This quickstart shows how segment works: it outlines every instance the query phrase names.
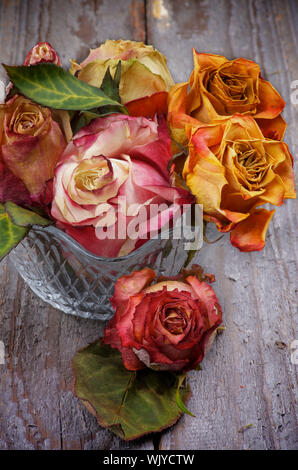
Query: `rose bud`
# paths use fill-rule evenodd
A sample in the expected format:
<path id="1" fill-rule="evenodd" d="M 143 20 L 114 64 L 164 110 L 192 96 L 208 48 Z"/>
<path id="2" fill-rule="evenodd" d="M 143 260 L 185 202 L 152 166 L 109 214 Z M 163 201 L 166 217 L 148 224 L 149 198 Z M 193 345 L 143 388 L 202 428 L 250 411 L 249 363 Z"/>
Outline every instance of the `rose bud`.
<path id="1" fill-rule="evenodd" d="M 66 145 L 65 140 L 58 124 L 52 118 L 51 111 L 34 103 L 23 96 L 16 95 L 5 104 L 0 105 L 0 142 L 1 146 L 0 161 L 3 174 L 10 175 L 10 185 L 8 186 L 6 177 L 0 182 L 0 192 L 3 200 L 16 200 L 11 197 L 15 191 L 19 204 L 21 203 L 19 195 L 26 194 L 26 200 L 38 201 L 42 198 L 46 181 L 53 177 L 56 164 Z"/>
<path id="2" fill-rule="evenodd" d="M 216 223 L 217 228 L 222 232 L 231 231 L 231 243 L 242 251 L 250 251 L 261 250 L 265 245 L 265 238 L 267 229 L 274 212 L 258 208 L 267 203 L 278 206 L 282 204 L 286 198 L 296 198 L 294 183 L 293 160 L 286 144 L 275 140 L 265 139 L 255 120 L 250 116 L 245 116 L 237 114 L 226 120 L 222 120 L 215 123 L 202 125 L 198 128 L 188 128 L 189 148 L 189 155 L 184 165 L 183 176 L 192 193 L 196 196 L 197 203 L 203 205 L 205 220 Z"/>
<path id="3" fill-rule="evenodd" d="M 78 72 L 78 78 L 83 81 L 93 86 L 100 87 L 108 66 L 113 77 L 118 63 L 121 59 L 121 76 L 119 90 L 122 104 L 159 92 L 168 91 L 174 84 L 174 83 L 166 64 L 166 57 L 150 45 L 146 45 L 141 42 L 118 40 L 108 40 L 99 47 L 90 51 L 89 55 L 80 65 L 73 61 L 70 72 L 74 74 Z"/>
<path id="4" fill-rule="evenodd" d="M 53 63 L 61 67 L 61 61 L 59 56 L 53 47 L 47 42 L 40 42 L 34 46 L 28 53 L 24 62 L 25 66 L 34 65 L 40 63 Z"/>
<path id="5" fill-rule="evenodd" d="M 40 42 L 31 49 L 27 55 L 25 60 L 24 65 L 28 66 L 33 65 L 40 63 L 52 63 L 62 67 L 62 64 L 59 56 L 53 47 L 49 43 L 45 42 Z M 58 123 L 68 143 L 72 137 L 72 133 L 69 114 L 67 111 L 60 109 L 52 109 L 52 115 L 53 119 Z"/>
<path id="6" fill-rule="evenodd" d="M 148 221 L 156 224 L 156 228 L 160 229 L 171 217 L 171 212 L 176 211 L 181 205 L 194 201 L 187 190 L 171 187 L 167 166 L 171 156 L 171 142 L 165 120 L 155 121 L 140 117 L 132 117 L 121 114 L 112 114 L 106 117 L 95 119 L 76 134 L 65 150 L 56 168 L 53 189 L 52 216 L 58 221 L 58 225 L 88 250 L 98 255 L 110 257 L 126 255 L 148 239 Z M 151 204 L 163 204 L 164 208 L 159 219 L 149 217 Z M 130 237 L 127 229 L 130 223 L 137 220 L 141 228 L 136 239 Z M 102 237 L 104 229 L 108 231 L 107 236 Z"/>
<path id="7" fill-rule="evenodd" d="M 193 49 L 194 68 L 188 82 L 175 85 L 169 93 L 168 112 L 168 119 L 174 139 L 183 145 L 187 144 L 186 125 L 197 126 L 201 123 L 208 123 L 213 120 L 220 119 L 239 113 L 250 115 L 257 119 L 264 136 L 278 140 L 282 139 L 286 128 L 286 124 L 280 113 L 282 112 L 285 105 L 284 101 L 269 81 L 261 78 L 259 65 L 252 61 L 241 58 L 229 61 L 223 56 L 212 54 L 199 53 Z"/>
<path id="8" fill-rule="evenodd" d="M 115 291 L 111 302 L 116 312 L 105 330 L 103 342 L 120 351 L 125 367 L 130 370 L 139 370 L 146 366 L 156 370 L 185 371 L 195 369 L 203 359 L 205 353 L 214 337 L 215 331 L 222 322 L 222 310 L 213 289 L 206 282 L 202 282 L 194 275 L 185 274 L 181 281 L 170 278 L 151 284 L 157 277 L 152 269 L 146 268 L 118 279 L 115 285 Z"/>

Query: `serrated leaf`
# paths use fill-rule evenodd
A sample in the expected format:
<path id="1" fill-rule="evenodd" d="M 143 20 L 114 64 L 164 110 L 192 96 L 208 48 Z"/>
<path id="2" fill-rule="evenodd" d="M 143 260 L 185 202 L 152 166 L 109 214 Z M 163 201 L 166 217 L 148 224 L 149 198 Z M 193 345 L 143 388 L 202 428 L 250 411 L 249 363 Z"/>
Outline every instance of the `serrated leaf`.
<path id="1" fill-rule="evenodd" d="M 4 206 L 0 203 L 0 260 L 12 250 L 24 237 L 28 232 L 28 228 L 15 225 L 12 221 Z"/>
<path id="2" fill-rule="evenodd" d="M 4 203 L 6 211 L 9 215 L 13 223 L 19 226 L 24 227 L 28 227 L 33 225 L 37 225 L 46 226 L 50 225 L 54 222 L 41 216 L 35 212 L 21 207 L 12 202 L 8 201 Z"/>
<path id="3" fill-rule="evenodd" d="M 82 402 L 97 418 L 100 425 L 109 429 L 124 440 L 131 440 L 151 432 L 158 432 L 170 426 L 176 422 L 182 413 L 176 402 L 177 375 L 170 372 L 158 372 L 147 368 L 136 372 L 128 371 L 123 365 L 119 351 L 104 345 L 99 341 L 76 353 L 72 363 L 74 374 L 73 390 L 75 394 Z M 189 395 L 188 387 L 182 387 L 180 394 L 182 403 L 186 402 Z"/>
<path id="4" fill-rule="evenodd" d="M 42 105 L 56 109 L 73 110 L 86 110 L 103 106 L 110 105 L 117 106 L 119 110 L 123 106 L 110 98 L 100 89 L 92 86 L 78 79 L 55 64 L 46 63 L 42 63 L 31 66 L 11 66 L 3 65 L 11 80 L 23 95 Z"/>

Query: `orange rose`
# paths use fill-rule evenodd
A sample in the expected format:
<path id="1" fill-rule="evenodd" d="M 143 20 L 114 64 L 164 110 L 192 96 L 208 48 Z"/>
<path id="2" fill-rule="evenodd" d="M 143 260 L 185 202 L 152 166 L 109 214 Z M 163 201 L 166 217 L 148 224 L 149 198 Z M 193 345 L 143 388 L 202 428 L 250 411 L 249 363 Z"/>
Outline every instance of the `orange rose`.
<path id="1" fill-rule="evenodd" d="M 183 175 L 190 190 L 196 197 L 198 203 L 203 204 L 205 220 L 217 223 L 217 229 L 223 232 L 231 231 L 231 243 L 242 251 L 248 251 L 261 250 L 265 244 L 265 237 L 268 226 L 274 212 L 256 208 L 266 203 L 280 206 L 286 198 L 295 198 L 294 177 L 292 167 L 292 157 L 285 143 L 265 138 L 253 117 L 237 114 L 225 120 L 220 120 L 194 128 L 188 126 L 187 130 L 189 141 L 189 155 L 184 166 Z"/>
<path id="2" fill-rule="evenodd" d="M 185 125 L 190 124 L 196 126 L 200 123 L 208 123 L 217 119 L 224 119 L 237 113 L 253 116 L 257 121 L 265 137 L 278 140 L 282 140 L 286 127 L 286 123 L 280 114 L 286 104 L 279 94 L 270 83 L 260 77 L 260 67 L 255 62 L 241 58 L 229 61 L 224 57 L 219 55 L 199 53 L 193 50 L 194 69 L 188 82 L 175 85 L 169 93 L 169 102 L 168 119 L 171 127 L 174 140 L 184 145 L 187 141 Z"/>

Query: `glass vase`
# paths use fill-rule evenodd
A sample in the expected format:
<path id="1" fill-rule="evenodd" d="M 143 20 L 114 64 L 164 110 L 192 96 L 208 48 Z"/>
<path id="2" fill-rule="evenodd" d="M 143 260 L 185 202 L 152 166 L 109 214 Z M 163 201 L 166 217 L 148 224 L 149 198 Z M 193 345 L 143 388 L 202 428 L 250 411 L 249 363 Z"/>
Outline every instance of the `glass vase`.
<path id="1" fill-rule="evenodd" d="M 90 319 L 107 320 L 113 316 L 114 312 L 109 300 L 112 297 L 116 280 L 123 275 L 147 267 L 154 269 L 157 275 L 176 275 L 184 265 L 187 259 L 187 253 L 184 249 L 184 239 L 152 239 L 148 241 L 141 247 L 126 256 L 114 258 L 107 258 L 94 255 L 86 250 L 72 238 L 62 231 L 53 226 L 43 228 L 34 226 L 23 241 L 11 252 L 10 258 L 21 276 L 31 289 L 43 300 L 66 313 Z"/>

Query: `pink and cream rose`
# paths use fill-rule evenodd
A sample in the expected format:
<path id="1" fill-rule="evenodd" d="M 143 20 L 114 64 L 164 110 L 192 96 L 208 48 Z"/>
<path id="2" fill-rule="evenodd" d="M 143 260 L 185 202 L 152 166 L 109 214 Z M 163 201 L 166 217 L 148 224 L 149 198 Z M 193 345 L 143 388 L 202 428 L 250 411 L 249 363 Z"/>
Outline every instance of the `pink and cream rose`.
<path id="1" fill-rule="evenodd" d="M 96 119 L 76 134 L 65 150 L 56 168 L 53 187 L 52 216 L 58 221 L 58 225 L 88 250 L 98 255 L 110 257 L 126 255 L 148 239 L 148 228 L 153 227 L 160 229 L 173 215 L 180 205 L 192 201 L 192 196 L 185 190 L 171 186 L 167 169 L 167 165 L 171 157 L 171 143 L 165 120 L 153 120 L 142 117 L 132 117 L 120 114 L 113 114 L 106 117 Z M 149 227 L 147 222 L 150 204 L 163 205 L 163 211 L 151 218 Z M 130 237 L 127 228 L 134 220 L 139 226 L 137 239 Z M 144 207 L 146 212 L 144 220 L 140 215 L 141 210 L 144 216 Z"/>

